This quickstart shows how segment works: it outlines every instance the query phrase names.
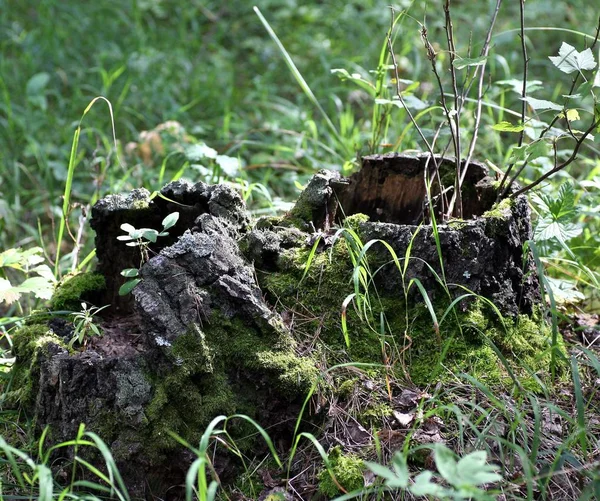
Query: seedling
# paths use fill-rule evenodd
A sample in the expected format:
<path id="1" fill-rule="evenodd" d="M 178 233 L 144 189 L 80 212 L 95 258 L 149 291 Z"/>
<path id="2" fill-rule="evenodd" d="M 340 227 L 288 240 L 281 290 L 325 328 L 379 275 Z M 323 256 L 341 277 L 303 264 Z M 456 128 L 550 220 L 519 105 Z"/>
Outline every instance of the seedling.
<path id="1" fill-rule="evenodd" d="M 127 241 L 126 246 L 136 247 L 140 247 L 141 259 L 140 268 L 149 258 L 148 249 L 150 244 L 156 242 L 158 237 L 169 236 L 168 229 L 172 228 L 177 222 L 179 218 L 179 212 L 173 212 L 166 216 L 162 222 L 162 231 L 148 228 L 142 228 L 138 229 L 128 223 L 124 223 L 119 227 L 128 234 L 119 236 L 116 238 L 121 241 Z M 139 269 L 133 268 L 128 268 L 121 271 L 121 275 L 127 278 L 131 278 L 120 287 L 119 291 L 119 295 L 123 296 L 128 294 L 142 280 L 139 276 Z"/>
<path id="2" fill-rule="evenodd" d="M 94 322 L 94 316 L 110 305 L 99 307 L 92 306 L 88 308 L 88 306 L 85 302 L 81 302 L 82 310 L 73 315 L 75 330 L 72 338 L 69 343 L 69 348 L 72 348 L 76 341 L 80 345 L 85 345 L 86 338 L 93 335 L 97 336 L 101 336 L 102 334 L 98 326 Z"/>

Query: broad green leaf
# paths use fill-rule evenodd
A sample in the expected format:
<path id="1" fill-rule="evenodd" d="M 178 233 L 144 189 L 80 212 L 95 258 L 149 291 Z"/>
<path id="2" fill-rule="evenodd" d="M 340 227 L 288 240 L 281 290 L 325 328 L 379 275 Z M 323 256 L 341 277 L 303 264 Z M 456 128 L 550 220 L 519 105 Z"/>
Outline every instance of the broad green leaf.
<path id="1" fill-rule="evenodd" d="M 514 146 L 511 153 L 509 160 L 512 162 L 516 162 L 517 161 L 522 160 L 526 157 L 528 145 L 524 145 L 520 146 Z"/>
<path id="2" fill-rule="evenodd" d="M 234 177 L 238 174 L 241 167 L 240 162 L 238 158 L 224 155 L 218 155 L 216 158 L 216 162 L 225 174 L 230 177 Z"/>
<path id="3" fill-rule="evenodd" d="M 404 95 L 402 96 L 407 108 L 418 110 L 422 110 L 427 108 L 428 106 L 425 102 L 412 95 Z M 385 105 L 392 105 L 401 108 L 405 107 L 399 99 L 385 99 L 379 98 L 374 100 L 376 104 Z"/>
<path id="4" fill-rule="evenodd" d="M 216 150 L 210 147 L 203 143 L 199 143 L 188 146 L 185 150 L 185 154 L 188 159 L 192 162 L 198 162 L 204 159 L 204 158 L 215 159 L 218 154 Z"/>
<path id="5" fill-rule="evenodd" d="M 579 53 L 573 46 L 563 42 L 559 50 L 559 56 L 549 56 L 549 58 L 556 67 L 563 72 L 569 74 L 575 71 L 590 70 L 596 67 L 596 63 L 590 47 Z"/>
<path id="6" fill-rule="evenodd" d="M 136 231 L 136 228 L 132 225 L 128 223 L 123 223 L 119 228 L 129 234 Z"/>
<path id="7" fill-rule="evenodd" d="M 366 461 L 364 464 L 368 468 L 376 475 L 381 478 L 385 480 L 385 485 L 390 487 L 390 483 L 394 483 L 398 481 L 397 477 L 393 471 L 386 467 L 377 463 L 369 462 Z M 405 487 L 404 485 L 399 487 Z"/>
<path id="8" fill-rule="evenodd" d="M 12 303 L 20 298 L 20 292 L 14 288 L 8 279 L 0 278 L 0 302 L 4 302 L 8 305 L 12 304 Z"/>
<path id="9" fill-rule="evenodd" d="M 164 230 L 166 230 L 174 226 L 177 222 L 179 218 L 179 212 L 173 212 L 168 215 L 163 219 L 162 224 Z"/>
<path id="10" fill-rule="evenodd" d="M 437 444 L 434 450 L 434 460 L 439 473 L 446 481 L 453 485 L 457 477 L 457 462 L 454 453 L 447 447 L 441 444 Z"/>
<path id="11" fill-rule="evenodd" d="M 409 472 L 406 459 L 401 453 L 397 452 L 392 459 L 392 463 L 393 467 L 397 480 L 401 485 L 401 487 L 405 487 L 408 485 L 409 477 Z"/>
<path id="12" fill-rule="evenodd" d="M 586 96 L 590 94 L 594 86 L 594 82 L 590 80 L 586 81 L 585 81 L 577 88 L 576 93 L 576 94 L 580 96 Z"/>
<path id="13" fill-rule="evenodd" d="M 409 490 L 416 496 L 433 496 L 438 499 L 443 497 L 447 492 L 447 490 L 443 488 L 438 484 L 432 481 L 433 477 L 433 473 L 429 471 L 424 471 L 415 477 L 414 484 L 410 486 Z"/>
<path id="14" fill-rule="evenodd" d="M 546 157 L 548 153 L 548 144 L 543 140 L 538 140 L 526 146 L 526 153 L 529 160 L 531 161 L 541 157 Z"/>
<path id="15" fill-rule="evenodd" d="M 50 299 L 54 291 L 54 287 L 53 283 L 44 278 L 39 276 L 40 277 L 32 277 L 27 279 L 14 289 L 19 292 L 24 293 L 33 293 L 37 298 L 44 299 Z"/>
<path id="16" fill-rule="evenodd" d="M 139 276 L 139 270 L 135 268 L 129 268 L 121 271 L 120 274 L 125 277 L 130 278 Z"/>
<path id="17" fill-rule="evenodd" d="M 135 278 L 137 279 L 130 280 L 126 282 L 120 287 L 118 292 L 120 296 L 124 296 L 130 293 L 142 280 L 141 278 Z"/>
<path id="18" fill-rule="evenodd" d="M 560 111 L 563 109 L 563 106 L 559 104 L 550 101 L 538 99 L 529 96 L 523 99 L 530 105 L 532 109 L 537 110 L 546 110 L 550 109 Z"/>
<path id="19" fill-rule="evenodd" d="M 477 486 L 488 483 L 493 483 L 502 480 L 502 476 L 496 472 L 497 466 L 487 464 L 487 453 L 484 451 L 475 451 L 465 456 L 458 461 L 457 468 L 458 481 L 453 485 L 460 486 Z"/>
<path id="20" fill-rule="evenodd" d="M 495 85 L 511 89 L 512 91 L 521 95 L 522 91 L 523 84 L 522 80 L 514 79 L 510 79 L 506 80 L 497 81 Z M 533 80 L 526 83 L 526 93 L 529 94 L 541 89 L 543 89 L 543 82 L 539 80 Z"/>
<path id="21" fill-rule="evenodd" d="M 140 230 L 141 234 L 141 237 L 153 243 L 157 241 L 158 233 L 158 231 L 153 229 L 143 228 L 145 229 Z"/>
<path id="22" fill-rule="evenodd" d="M 535 231 L 534 240 L 539 241 L 551 240 L 555 238 L 560 242 L 566 243 L 571 239 L 581 234 L 583 230 L 582 228 L 573 223 L 564 223 L 548 217 L 539 220 Z"/>
<path id="23" fill-rule="evenodd" d="M 570 304 L 585 300 L 585 296 L 577 288 L 576 283 L 569 280 L 552 278 L 553 277 L 546 276 L 547 285 L 551 288 L 555 301 L 561 304 L 570 303 Z"/>
<path id="24" fill-rule="evenodd" d="M 54 274 L 49 266 L 45 264 L 42 264 L 31 269 L 30 271 L 31 273 L 35 273 L 42 277 L 48 281 L 53 283 L 56 282 L 56 278 L 55 278 Z"/>
<path id="25" fill-rule="evenodd" d="M 46 72 L 42 72 L 36 74 L 30 78 L 26 85 L 26 94 L 31 97 L 32 96 L 37 96 L 41 94 L 47 85 L 50 79 L 50 75 Z"/>
<path id="26" fill-rule="evenodd" d="M 474 66 L 481 66 L 485 64 L 487 60 L 487 56 L 483 56 L 475 58 L 458 58 L 453 61 L 453 66 L 458 70 L 465 69 L 463 68 Z"/>
<path id="27" fill-rule="evenodd" d="M 520 132 L 524 130 L 524 126 L 522 124 L 514 125 L 511 123 L 507 121 L 502 121 L 492 126 L 492 129 L 502 132 Z"/>

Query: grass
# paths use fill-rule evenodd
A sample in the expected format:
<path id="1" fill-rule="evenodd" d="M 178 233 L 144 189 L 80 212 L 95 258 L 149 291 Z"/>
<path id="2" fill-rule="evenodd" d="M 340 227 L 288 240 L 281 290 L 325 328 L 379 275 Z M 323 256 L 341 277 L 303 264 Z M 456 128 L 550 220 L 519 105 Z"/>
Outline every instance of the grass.
<path id="1" fill-rule="evenodd" d="M 430 40 L 437 44 L 439 63 L 447 62 L 443 16 L 434 2 L 398 2 L 409 11 L 399 16 L 391 33 L 400 78 L 425 105 L 410 123 L 405 109 L 373 101 L 395 95 L 385 42 L 391 14 L 385 0 L 313 2 L 257 0 L 256 11 L 246 2 L 177 2 L 170 0 L 73 2 L 0 0 L 0 250 L 40 246 L 57 277 L 73 268 L 93 266 L 93 238 L 85 219 L 91 205 L 105 194 L 144 187 L 153 192 L 169 180 L 182 177 L 234 183 L 257 215 L 287 208 L 311 174 L 324 167 L 352 172 L 360 154 L 424 148 L 417 125 L 426 139 L 444 146 L 451 138 L 438 128 L 444 119 L 419 34 L 420 22 L 426 21 Z M 600 375 L 598 352 L 585 347 L 571 349 L 569 381 L 555 375 L 536 392 L 524 390 L 513 373 L 514 389 L 499 391 L 468 375 L 456 374 L 445 387 L 422 389 L 409 424 L 398 426 L 389 415 L 382 418 L 382 429 L 367 429 L 365 460 L 389 463 L 396 449 L 409 464 L 412 486 L 418 470 L 433 471 L 433 453 L 419 441 L 423 428 L 442 430 L 450 446 L 461 457 L 480 449 L 501 469 L 502 478 L 489 492 L 509 499 L 600 498 L 600 434 L 596 382 Z M 45 449 L 45 435 L 36 438 L 14 411 L 0 411 L 0 499 L 130 499 L 107 444 L 82 426 L 74 440 Z M 570 232 L 566 247 L 550 239 L 534 243 L 537 270 L 558 282 L 542 279 L 549 297 L 553 347 L 558 345 L 560 317 L 574 310 L 568 293 L 578 289 L 585 299 L 577 308 L 598 312 L 600 241 L 600 150 L 597 139 L 586 143 L 577 164 L 537 191 L 554 199 L 565 179 L 574 185 L 573 211 L 554 220 Z M 478 145 L 473 156 L 502 171 L 509 163 L 517 135 L 491 131 L 491 126 L 503 120 L 518 121 L 521 105 L 517 89 L 522 75 L 517 2 L 505 2 L 488 62 L 491 77 L 485 91 Z M 593 39 L 598 10 L 590 1 L 527 2 L 525 41 L 530 56 L 529 81 L 542 81 L 537 97 L 556 101 L 569 90 L 571 76 L 556 73 L 549 60 L 563 40 L 581 49 Z M 327 455 L 340 437 L 329 427 L 316 434 L 299 431 L 304 412 L 314 400 L 307 399 L 298 420 L 290 450 L 277 450 L 267 432 L 269 423 L 255 423 L 248 416 L 235 417 L 249 422 L 267 443 L 274 467 L 287 487 L 297 492 L 320 475 L 320 468 L 340 488 Z M 196 456 L 186 482 L 186 499 L 232 498 L 240 492 L 220 484 L 213 462 L 217 448 L 240 457 L 248 478 L 253 477 L 254 458 L 244 458 L 225 428 L 230 418 L 219 417 L 208 427 L 199 445 L 187 444 Z M 353 364 L 328 369 L 324 378 L 333 391 L 317 395 L 341 413 L 334 418 L 343 439 L 361 417 L 355 411 L 371 403 L 359 384 L 345 399 L 335 394 L 336 374 L 347 371 L 385 398 L 408 389 L 387 370 L 385 382 L 369 380 L 367 367 Z M 485 1 L 455 6 L 454 21 L 461 56 L 479 52 L 491 8 Z M 17 304 L 0 304 L 2 389 L 10 389 L 10 334 L 40 302 L 27 297 Z M 365 257 L 369 246 L 358 243 L 355 255 L 355 295 L 344 300 L 344 313 L 355 300 L 366 321 L 376 299 Z M 387 492 L 391 485 L 376 479 L 368 492 L 343 493 L 338 498 L 404 499 L 408 494 Z M 520 175 L 526 184 L 551 167 L 551 154 L 533 161 Z M 392 256 L 403 278 L 405 302 L 412 285 L 428 300 L 418 281 L 405 281 L 411 248 L 404 257 Z M 63 454 L 72 458 L 72 469 L 60 479 L 51 473 L 53 460 Z M 461 126 L 465 141 L 474 126 L 474 102 L 467 100 Z M 92 447 L 102 458 L 104 470 L 98 469 L 77 452 Z M 230 172 L 206 148 L 239 162 Z M 385 354 L 385 318 L 378 318 L 368 327 L 381 334 Z M 11 283 L 28 275 L 0 268 Z M 346 343 L 351 344 L 345 314 L 341 320 Z M 533 203 L 539 219 L 549 216 L 542 205 Z M 440 316 L 440 323 L 454 312 L 454 303 Z M 558 155 L 568 155 L 568 146 L 558 142 Z M 191 154 L 192 146 L 206 153 L 198 159 Z M 430 302 L 431 323 L 439 323 Z M 107 102 L 111 111 L 92 103 Z M 305 268 L 307 274 L 317 242 Z"/>

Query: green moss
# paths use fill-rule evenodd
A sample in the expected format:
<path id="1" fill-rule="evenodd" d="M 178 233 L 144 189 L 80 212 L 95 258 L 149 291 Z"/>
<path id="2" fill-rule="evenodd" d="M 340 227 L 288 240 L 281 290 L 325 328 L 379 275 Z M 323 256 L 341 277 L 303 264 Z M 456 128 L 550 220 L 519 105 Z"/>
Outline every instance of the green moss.
<path id="1" fill-rule="evenodd" d="M 147 409 L 147 415 L 153 431 L 148 445 L 158 451 L 172 449 L 177 444 L 168 432 L 175 432 L 190 443 L 198 442 L 200 435 L 213 418 L 219 415 L 245 414 L 252 417 L 257 415 L 256 403 L 261 401 L 260 390 L 254 379 L 256 374 L 266 375 L 272 377 L 271 385 L 276 385 L 283 393 L 291 398 L 305 395 L 319 375 L 313 359 L 300 357 L 294 353 L 295 341 L 275 323 L 266 323 L 261 327 L 249 325 L 236 318 L 230 319 L 215 313 L 203 327 L 192 325 L 186 333 L 175 340 L 170 353 L 175 366 L 155 382 L 155 394 Z M 240 420 L 227 429 L 233 433 L 237 430 L 239 436 L 254 434 L 250 424 Z"/>
<path id="2" fill-rule="evenodd" d="M 131 210 L 135 210 L 136 211 L 148 209 L 150 208 L 150 202 L 151 202 L 149 198 L 144 197 L 144 198 L 135 199 L 132 203 L 131 206 Z"/>
<path id="3" fill-rule="evenodd" d="M 431 384 L 449 377 L 454 373 L 468 373 L 480 381 L 492 386 L 513 384 L 509 372 L 488 341 L 492 342 L 500 351 L 511 369 L 519 378 L 522 385 L 531 388 L 538 388 L 532 373 L 543 378 L 548 376 L 551 354 L 549 342 L 550 330 L 539 314 L 535 314 L 531 317 L 520 315 L 514 319 L 506 318 L 501 323 L 492 311 L 479 301 L 471 305 L 467 313 L 458 313 L 456 318 L 447 318 L 439 332 L 439 339 L 433 330 L 425 315 L 421 314 L 422 321 L 416 322 L 410 332 L 412 344 L 409 354 L 409 371 L 413 382 L 419 385 Z"/>
<path id="4" fill-rule="evenodd" d="M 318 381 L 319 376 L 319 372 L 313 360 L 307 357 L 298 357 L 294 352 L 290 351 L 280 352 L 267 351 L 258 353 L 258 357 L 261 365 L 267 369 L 275 370 L 278 375 L 277 378 L 278 387 L 283 394 L 293 396 L 303 393 L 307 393 Z"/>
<path id="5" fill-rule="evenodd" d="M 359 383 L 359 378 L 351 378 L 342 381 L 338 381 L 335 387 L 335 391 L 338 396 L 342 399 L 349 399 L 353 394 L 356 388 Z"/>
<path id="6" fill-rule="evenodd" d="M 513 200 L 509 198 L 505 198 L 498 203 L 493 206 L 490 210 L 485 212 L 481 217 L 488 218 L 494 218 L 505 219 L 510 216 L 510 214 L 513 204 Z"/>
<path id="7" fill-rule="evenodd" d="M 325 329 L 320 329 L 323 335 L 327 336 L 326 341 L 342 341 L 343 337 L 339 328 L 339 321 L 343 299 L 354 290 L 351 282 L 352 272 L 351 261 L 345 242 L 339 239 L 331 249 L 315 254 L 306 273 L 305 269 L 312 249 L 305 247 L 288 249 L 282 252 L 277 263 L 279 268 L 278 272 L 259 276 L 259 280 L 263 289 L 272 299 L 274 304 L 280 302 L 283 306 L 293 310 L 305 311 L 314 316 L 315 326 L 322 325 Z"/>
<path id="8" fill-rule="evenodd" d="M 370 404 L 358 417 L 361 422 L 364 423 L 376 426 L 381 423 L 383 418 L 391 416 L 393 412 L 393 408 L 391 406 L 389 402 L 379 402 L 375 401 Z"/>
<path id="9" fill-rule="evenodd" d="M 81 308 L 81 299 L 91 299 L 95 293 L 101 292 L 106 286 L 104 277 L 100 274 L 96 273 L 80 273 L 82 274 L 73 275 L 66 277 L 58 286 L 51 300 L 51 309 L 55 311 L 67 310 L 68 311 L 79 311 Z"/>
<path id="10" fill-rule="evenodd" d="M 365 467 L 363 460 L 353 454 L 343 454 L 340 447 L 338 446 L 329 451 L 328 458 L 332 472 L 338 484 L 347 492 L 360 489 L 364 487 L 364 481 L 363 474 Z M 328 470 L 324 469 L 319 475 L 319 491 L 330 499 L 338 496 L 341 492 L 336 483 L 332 478 Z"/>
<path id="11" fill-rule="evenodd" d="M 369 221 L 369 216 L 361 213 L 357 213 L 346 217 L 344 220 L 344 227 L 349 228 L 353 230 L 358 233 L 360 224 L 364 223 Z"/>
<path id="12" fill-rule="evenodd" d="M 13 334 L 13 353 L 16 358 L 15 364 L 12 368 L 12 375 L 11 390 L 6 393 L 6 401 L 9 406 L 19 404 L 27 408 L 32 406 L 37 395 L 37 387 L 39 383 L 39 356 L 47 354 L 48 344 L 58 345 L 66 349 L 65 343 L 44 324 L 35 324 L 22 327 Z"/>

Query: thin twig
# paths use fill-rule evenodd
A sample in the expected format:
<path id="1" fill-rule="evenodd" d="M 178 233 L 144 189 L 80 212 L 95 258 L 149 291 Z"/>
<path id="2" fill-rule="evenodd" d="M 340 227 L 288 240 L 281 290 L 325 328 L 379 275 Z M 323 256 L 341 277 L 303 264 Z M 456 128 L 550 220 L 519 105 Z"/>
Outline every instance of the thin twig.
<path id="1" fill-rule="evenodd" d="M 510 197 L 513 198 L 530 190 L 557 172 L 565 168 L 575 160 L 578 154 L 580 148 L 587 137 L 591 134 L 594 129 L 600 125 L 600 118 L 592 123 L 590 127 L 586 130 L 576 143 L 571 156 L 566 160 L 541 176 L 538 179 L 522 188 L 511 194 Z"/>
<path id="2" fill-rule="evenodd" d="M 529 155 L 524 161 L 523 165 L 519 169 L 512 177 L 504 189 L 502 189 L 502 182 L 498 190 L 498 199 L 505 197 L 509 192 L 511 188 L 527 165 L 529 160 Z M 539 140 L 543 139 L 559 119 L 564 115 L 567 123 L 567 128 L 574 139 L 576 138 L 570 126 L 566 113 L 566 102 L 567 98 L 565 98 L 564 112 L 560 114 L 557 114 L 546 128 L 542 130 L 538 139 Z M 593 50 L 597 43 L 600 37 L 600 16 L 597 25 L 594 39 L 589 48 Z M 581 75 L 578 71 L 573 80 L 567 96 L 572 95 L 575 89 Z M 572 160 L 565 164 L 563 162 L 562 167 L 558 166 L 550 172 L 556 172 L 567 166 Z M 502 181 L 504 182 L 512 167 L 512 164 L 507 171 Z M 576 143 L 577 150 L 581 145 Z M 532 187 L 540 183 L 528 185 Z M 517 193 L 518 194 L 525 190 L 519 190 Z M 542 180 L 548 177 L 547 173 Z M 593 131 L 593 125 L 591 129 Z"/>
<path id="3" fill-rule="evenodd" d="M 479 131 L 482 111 L 483 95 L 483 85 L 487 60 L 484 60 L 483 64 L 479 67 L 476 67 L 475 71 L 480 70 L 478 82 L 478 86 L 477 103 L 475 115 L 475 120 L 472 138 L 470 143 L 467 157 L 462 170 L 462 177 L 460 181 L 462 186 L 471 160 L 474 153 Z M 480 54 L 481 57 L 488 57 L 492 34 L 497 17 L 501 6 L 502 0 L 497 0 L 496 6 L 493 14 L 483 47 Z"/>
<path id="4" fill-rule="evenodd" d="M 446 0 L 444 5 L 445 19 L 445 28 L 450 61 L 450 69 L 451 79 L 454 96 L 454 112 L 452 118 L 454 122 L 454 135 L 453 133 L 455 156 L 455 187 L 452 199 L 455 203 L 457 207 L 457 215 L 462 218 L 462 208 L 461 185 L 460 181 L 461 177 L 461 143 L 460 124 L 461 96 L 458 92 L 457 83 L 456 70 L 454 66 L 454 62 L 456 58 L 456 51 L 450 7 L 450 0 Z M 448 210 L 447 218 L 451 217 L 451 213 L 454 209 L 452 202 Z M 449 126 L 452 128 L 450 117 L 448 117 Z"/>
<path id="5" fill-rule="evenodd" d="M 426 146 L 429 153 L 434 163 L 436 172 L 438 169 L 438 164 L 432 147 L 426 138 L 422 130 L 417 123 L 412 113 L 407 106 L 403 98 L 400 86 L 400 81 L 398 65 L 393 48 L 392 40 L 391 36 L 394 24 L 394 9 L 391 7 L 392 17 L 391 25 L 387 35 L 387 42 L 388 48 L 392 61 L 396 83 L 396 94 L 398 98 L 422 140 Z"/>
<path id="6" fill-rule="evenodd" d="M 449 127 L 453 145 L 456 153 L 457 143 L 455 135 L 457 131 L 453 126 L 452 121 L 453 120 L 452 115 L 447 105 L 446 98 L 442 81 L 435 64 L 437 57 L 435 50 L 430 42 L 428 38 L 427 29 L 425 25 L 422 25 L 421 30 L 421 38 L 426 49 L 427 53 L 427 58 L 431 61 L 432 71 L 437 81 L 440 92 L 441 104 L 443 110 Z M 447 214 L 443 214 L 443 217 L 446 218 Z M 443 188 L 441 185 L 440 190 L 441 192 Z"/>
<path id="7" fill-rule="evenodd" d="M 519 134 L 518 147 L 523 145 L 525 130 L 524 126 L 526 118 L 526 107 L 528 67 L 529 60 L 527 52 L 527 48 L 525 38 L 525 20 L 524 16 L 525 10 L 525 0 L 520 0 L 520 33 L 522 53 L 524 65 L 522 92 L 521 124 L 523 127 Z M 498 194 L 504 194 L 507 190 L 503 191 L 503 187 L 510 173 L 515 165 L 515 161 L 508 166 L 508 167 L 500 183 L 498 190 Z M 509 189 L 511 183 L 509 183 L 509 187 L 506 188 Z"/>

